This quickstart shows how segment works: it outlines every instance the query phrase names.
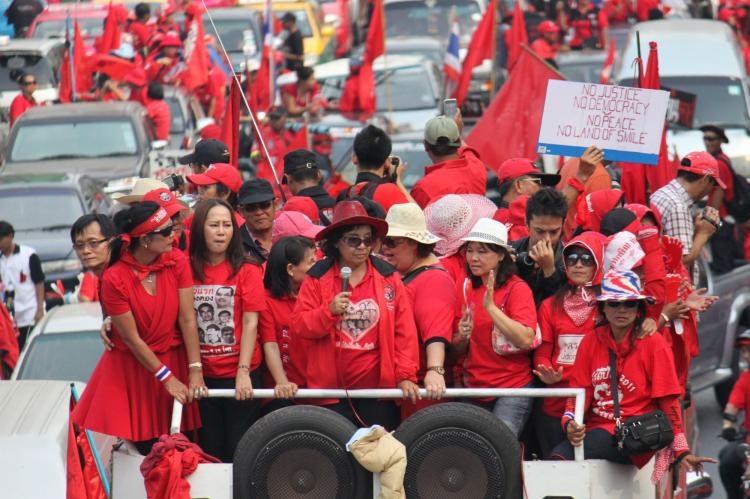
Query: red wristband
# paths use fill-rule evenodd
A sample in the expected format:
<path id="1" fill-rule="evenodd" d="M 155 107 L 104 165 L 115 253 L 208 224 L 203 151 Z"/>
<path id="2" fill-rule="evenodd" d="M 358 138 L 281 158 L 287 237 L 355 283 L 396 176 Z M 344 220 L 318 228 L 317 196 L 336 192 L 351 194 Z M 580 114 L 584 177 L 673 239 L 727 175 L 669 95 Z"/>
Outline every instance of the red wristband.
<path id="1" fill-rule="evenodd" d="M 568 180 L 568 184 L 580 193 L 582 193 L 586 190 L 584 186 L 577 178 L 574 177 Z"/>

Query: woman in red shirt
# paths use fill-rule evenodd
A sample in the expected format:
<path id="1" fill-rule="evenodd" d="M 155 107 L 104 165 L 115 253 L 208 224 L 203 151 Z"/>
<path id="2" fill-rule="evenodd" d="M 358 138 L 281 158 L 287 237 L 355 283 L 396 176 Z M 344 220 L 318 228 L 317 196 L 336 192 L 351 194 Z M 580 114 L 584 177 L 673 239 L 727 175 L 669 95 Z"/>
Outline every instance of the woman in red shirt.
<path id="1" fill-rule="evenodd" d="M 464 364 L 464 386 L 471 388 L 517 388 L 532 387 L 534 383 L 532 371 L 530 350 L 538 346 L 537 331 L 537 316 L 532 293 L 528 285 L 515 274 L 515 266 L 509 255 L 510 247 L 507 243 L 507 230 L 504 224 L 488 218 L 481 218 L 463 240 L 466 241 L 467 278 L 458 284 L 459 294 L 455 317 L 458 322 L 458 334 L 453 337 L 453 344 L 460 355 L 466 353 Z M 476 402 L 491 411 L 517 435 L 521 433 L 532 408 L 533 399 L 524 397 L 502 397 Z"/>
<path id="2" fill-rule="evenodd" d="M 370 217 L 359 201 L 342 201 L 335 205 L 331 224 L 318 234 L 316 240 L 324 240 L 322 248 L 326 258 L 318 262 L 310 269 L 301 286 L 295 310 L 295 327 L 292 334 L 306 340 L 307 357 L 315 361 L 307 363 L 305 375 L 308 388 L 335 388 L 354 389 L 399 387 L 415 404 L 418 398 L 417 373 L 419 358 L 417 334 L 412 311 L 405 289 L 395 268 L 371 254 L 372 245 L 387 233 L 388 225 L 384 220 Z M 399 410 L 395 403 L 389 400 L 355 399 L 341 401 L 335 400 L 317 401 L 360 425 L 380 424 L 391 430 L 399 423 Z M 343 288 L 342 271 L 345 267 L 350 269 L 346 292 Z"/>
<path id="3" fill-rule="evenodd" d="M 297 83 L 284 86 L 281 90 L 284 107 L 290 116 L 299 116 L 306 112 L 317 114 L 321 108 L 325 109 L 329 106 L 325 99 L 320 93 L 320 88 L 315 79 L 313 69 L 306 67 L 301 67 L 296 70 L 297 78 Z"/>
<path id="4" fill-rule="evenodd" d="M 266 386 L 275 385 L 275 392 L 277 399 L 287 399 L 293 397 L 299 387 L 305 387 L 305 367 L 307 359 L 302 341 L 291 334 L 292 324 L 295 319 L 293 314 L 298 292 L 307 272 L 315 263 L 316 248 L 311 238 L 300 236 L 288 236 L 280 239 L 273 245 L 266 266 L 264 281 L 267 309 L 260 314 L 259 329 L 265 361 L 264 382 Z M 265 406 L 265 413 L 292 404 L 283 400 L 276 400 Z"/>
<path id="5" fill-rule="evenodd" d="M 601 282 L 603 245 L 606 239 L 600 234 L 588 231 L 578 236 L 569 242 L 563 249 L 563 263 L 568 282 L 554 295 L 544 300 L 539 310 L 539 325 L 542 335 L 542 344 L 534 352 L 535 375 L 549 388 L 568 388 L 570 372 L 575 362 L 578 348 L 583 338 L 594 330 L 596 317 L 595 289 Z M 544 398 L 536 412 L 534 419 L 543 455 L 547 457 L 556 445 L 565 440 L 565 436 L 560 427 L 559 421 L 565 409 L 566 400 L 561 398 Z"/>
<path id="6" fill-rule="evenodd" d="M 190 245 L 190 261 L 194 282 L 194 304 L 199 330 L 201 363 L 207 386 L 213 388 L 236 389 L 235 400 L 224 398 L 205 399 L 200 402 L 202 425 L 199 442 L 204 451 L 219 458 L 224 462 L 231 462 L 237 444 L 244 433 L 260 416 L 260 402 L 252 399 L 253 386 L 261 386 L 260 372 L 261 354 L 257 339 L 258 313 L 266 308 L 262 285 L 263 271 L 261 266 L 245 258 L 240 235 L 231 207 L 224 200 L 213 199 L 200 202 L 194 213 Z"/>
<path id="7" fill-rule="evenodd" d="M 115 348 L 104 352 L 73 414 L 73 421 L 84 428 L 134 441 L 139 451 L 146 454 L 159 436 L 168 433 L 174 398 L 184 404 L 205 394 L 206 387 L 200 370 L 187 367 L 201 365 L 195 318 L 192 307 L 193 297 L 192 277 L 187 259 L 180 251 L 173 248 L 173 226 L 167 212 L 156 203 L 143 202 L 117 213 L 114 220 L 121 237 L 112 244 L 113 262 L 103 274 L 101 296 L 103 310 L 112 318 L 112 341 Z M 197 406 L 190 404 L 183 413 L 183 431 L 199 427 Z M 184 384 L 189 379 L 189 388 Z"/>
<path id="8" fill-rule="evenodd" d="M 622 421 L 659 409 L 669 418 L 675 436 L 669 450 L 673 451 L 682 466 L 688 470 L 702 471 L 702 463 L 715 460 L 692 456 L 681 425 L 681 413 L 678 398 L 682 391 L 676 376 L 672 352 L 662 336 L 657 334 L 641 337 L 640 328 L 646 316 L 646 302 L 652 298 L 642 294 L 640 281 L 634 272 L 611 270 L 603 278 L 601 293 L 596 299 L 605 322 L 581 341 L 569 385 L 586 389 L 584 425 L 577 424 L 573 419 L 574 398 L 568 399 L 566 410 L 562 418 L 562 425 L 566 432 L 567 441 L 560 443 L 553 451 L 553 455 L 567 459 L 573 459 L 573 447 L 583 445 L 586 459 L 603 459 L 622 464 L 634 464 L 641 468 L 652 458 L 653 452 L 628 456 L 621 452 L 613 438 L 616 426 L 610 372 L 610 351 L 615 354 L 618 383 L 620 417 Z M 657 460 L 654 479 L 658 481 L 665 467 Z"/>
<path id="9" fill-rule="evenodd" d="M 446 347 L 452 339 L 453 312 L 456 305 L 455 283 L 433 252 L 435 245 L 440 239 L 427 230 L 424 216 L 421 209 L 415 203 L 394 204 L 389 211 L 386 220 L 389 224 L 388 233 L 381 251 L 385 260 L 394 265 L 401 274 L 413 310 L 420 343 L 420 369 L 417 377 L 423 382 L 430 399 L 440 399 L 445 392 L 446 386 L 444 365 L 445 361 Z M 406 402 L 402 406 L 402 417 L 407 417 L 417 410 L 430 405 L 430 402 L 423 401 L 415 405 Z"/>

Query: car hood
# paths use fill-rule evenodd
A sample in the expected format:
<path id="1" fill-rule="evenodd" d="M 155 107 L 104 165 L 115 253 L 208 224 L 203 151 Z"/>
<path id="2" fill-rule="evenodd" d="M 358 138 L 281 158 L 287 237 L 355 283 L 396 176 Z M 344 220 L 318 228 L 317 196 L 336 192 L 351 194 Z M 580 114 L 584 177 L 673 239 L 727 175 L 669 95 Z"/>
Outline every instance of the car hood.
<path id="1" fill-rule="evenodd" d="M 70 241 L 70 228 L 60 228 L 62 229 L 49 230 L 39 231 L 41 230 L 16 231 L 15 240 L 19 243 L 28 246 L 34 249 L 42 261 L 61 260 L 72 258 L 75 256 Z"/>
<path id="2" fill-rule="evenodd" d="M 84 174 L 97 179 L 108 180 L 140 175 L 141 159 L 139 155 L 109 158 L 74 159 L 19 162 L 7 161 L 1 173 L 77 173 Z"/>
<path id="3" fill-rule="evenodd" d="M 745 129 L 739 128 L 726 128 L 725 131 L 730 143 L 722 145 L 723 152 L 731 159 L 733 167 L 737 174 L 750 178 L 750 137 Z M 667 140 L 670 156 L 673 154 L 675 147 L 680 158 L 693 151 L 701 151 L 705 150 L 702 138 L 704 134 L 698 130 L 668 130 L 667 135 Z"/>

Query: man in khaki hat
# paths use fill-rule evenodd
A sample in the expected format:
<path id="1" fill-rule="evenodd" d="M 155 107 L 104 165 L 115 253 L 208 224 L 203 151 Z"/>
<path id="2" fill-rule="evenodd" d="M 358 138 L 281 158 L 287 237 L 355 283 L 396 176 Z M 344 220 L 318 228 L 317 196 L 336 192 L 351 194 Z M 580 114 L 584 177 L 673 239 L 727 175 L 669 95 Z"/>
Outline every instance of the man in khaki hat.
<path id="1" fill-rule="evenodd" d="M 438 116 L 428 121 L 425 128 L 424 147 L 433 164 L 425 168 L 425 175 L 412 188 L 411 195 L 420 207 L 424 208 L 432 201 L 446 194 L 486 194 L 486 169 L 477 152 L 463 143 L 461 137 L 461 131 L 463 124 L 459 112 L 454 119 L 444 116 Z"/>

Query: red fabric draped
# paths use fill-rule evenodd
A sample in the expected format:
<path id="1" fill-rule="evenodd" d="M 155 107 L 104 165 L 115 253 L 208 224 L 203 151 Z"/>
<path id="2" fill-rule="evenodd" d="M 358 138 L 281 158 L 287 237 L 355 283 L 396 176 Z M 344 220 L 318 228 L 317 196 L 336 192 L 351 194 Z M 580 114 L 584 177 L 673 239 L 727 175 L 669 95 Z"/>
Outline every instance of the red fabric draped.
<path id="1" fill-rule="evenodd" d="M 239 136 L 240 94 L 240 90 L 235 79 L 231 77 L 230 86 L 230 92 L 227 106 L 222 124 L 221 141 L 227 144 L 230 154 L 230 159 L 229 163 L 238 167 L 239 141 Z"/>

